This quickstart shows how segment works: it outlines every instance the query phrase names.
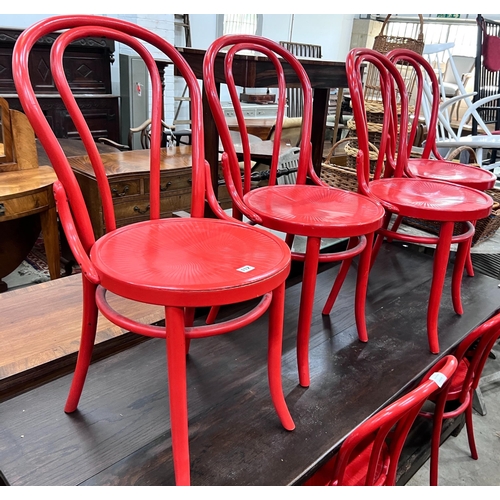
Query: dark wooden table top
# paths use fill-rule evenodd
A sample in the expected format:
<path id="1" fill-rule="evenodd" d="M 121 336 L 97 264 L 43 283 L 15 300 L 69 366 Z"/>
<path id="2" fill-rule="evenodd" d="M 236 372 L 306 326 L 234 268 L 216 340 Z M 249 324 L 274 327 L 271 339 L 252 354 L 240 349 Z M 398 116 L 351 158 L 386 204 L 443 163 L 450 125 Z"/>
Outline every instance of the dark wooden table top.
<path id="1" fill-rule="evenodd" d="M 81 140 L 60 138 L 58 140 L 64 152 L 67 157 L 86 155 L 86 150 Z M 38 161 L 39 165 L 51 165 L 50 161 L 41 143 L 37 139 L 36 143 L 38 156 Z M 111 146 L 96 142 L 97 147 L 100 153 L 111 153 L 119 151 Z"/>
<path id="2" fill-rule="evenodd" d="M 464 315 L 453 313 L 449 270 L 443 296 L 439 321 L 441 353 L 435 356 L 429 352 L 426 330 L 426 310 L 430 287 L 432 258 L 395 244 L 384 244 L 370 275 L 367 305 L 368 343 L 358 342 L 353 311 L 355 270 L 351 268 L 331 315 L 322 317 L 321 311 L 339 267 L 323 267 L 318 276 L 310 343 L 311 386 L 306 389 L 298 385 L 295 343 L 301 283 L 290 279 L 286 294 L 282 372 L 284 393 L 297 429 L 291 432 L 282 430 L 272 405 L 267 382 L 267 317 L 240 331 L 216 337 L 192 341 L 188 362 L 189 429 L 192 485 L 284 485 L 301 484 L 338 449 L 339 444 L 355 426 L 414 386 L 431 365 L 454 348 L 466 334 L 499 309 L 500 291 L 497 281 L 478 273 L 473 278 L 465 277 L 462 291 Z M 0 470 L 8 483 L 15 485 L 174 485 L 166 376 L 164 340 L 152 339 L 91 365 L 78 412 L 65 415 L 63 409 L 71 378 L 67 375 L 0 404 Z M 221 319 L 235 310 L 223 308 Z"/>

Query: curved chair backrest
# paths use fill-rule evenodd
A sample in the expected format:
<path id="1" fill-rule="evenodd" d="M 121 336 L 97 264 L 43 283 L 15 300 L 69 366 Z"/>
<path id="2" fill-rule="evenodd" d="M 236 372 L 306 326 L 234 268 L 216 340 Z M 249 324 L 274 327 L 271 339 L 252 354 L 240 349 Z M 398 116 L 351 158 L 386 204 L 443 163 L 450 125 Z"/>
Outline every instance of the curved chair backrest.
<path id="1" fill-rule="evenodd" d="M 427 126 L 427 134 L 424 148 L 422 154 L 422 158 L 430 158 L 432 153 L 439 159 L 443 159 L 436 147 L 436 134 L 438 122 L 440 99 L 440 86 L 436 75 L 431 65 L 425 58 L 414 52 L 407 49 L 395 49 L 386 54 L 387 58 L 395 64 L 403 64 L 411 66 L 415 72 L 417 85 L 413 95 L 415 99 L 414 108 L 411 113 L 412 114 L 410 133 L 408 143 L 408 156 L 410 155 L 411 149 L 414 142 L 418 127 L 420 114 L 421 110 L 425 111 Z"/>
<path id="2" fill-rule="evenodd" d="M 369 486 L 378 485 L 394 485 L 396 480 L 397 467 L 403 446 L 411 427 L 423 404 L 431 395 L 441 390 L 446 382 L 450 380 L 458 365 L 456 358 L 452 356 L 445 356 L 427 373 L 417 387 L 358 426 L 344 441 L 337 455 L 331 485 L 342 486 L 353 482 L 352 474 L 356 474 L 356 484 Z M 356 458 L 356 470 L 350 470 L 349 466 Z M 390 433 L 390 442 L 385 441 Z"/>
<path id="3" fill-rule="evenodd" d="M 150 44 L 172 61 L 186 81 L 190 93 L 193 137 L 192 154 L 193 175 L 191 216 L 202 217 L 204 210 L 205 175 L 201 91 L 193 72 L 176 48 L 159 36 L 135 24 L 114 18 L 90 15 L 69 15 L 51 17 L 34 24 L 20 35 L 13 51 L 13 76 L 20 101 L 59 178 L 55 188 L 58 204 L 67 198 L 78 236 L 87 256 L 95 241 L 90 220 L 79 185 L 64 153 L 41 109 L 32 86 L 29 72 L 28 59 L 33 46 L 40 38 L 57 31 L 66 30 L 54 41 L 50 63 L 52 76 L 63 101 L 85 146 L 94 170 L 102 200 L 105 225 L 108 232 L 116 228 L 115 218 L 111 193 L 102 161 L 90 131 L 72 93 L 63 69 L 63 54 L 67 46 L 79 39 L 89 36 L 102 36 L 128 45 L 142 57 L 148 69 L 152 84 L 152 108 L 151 121 L 152 125 L 150 159 L 150 217 L 157 220 L 160 216 L 160 156 L 162 89 L 159 73 L 154 59 L 158 54 L 153 55 L 143 42 Z"/>
<path id="4" fill-rule="evenodd" d="M 250 145 L 237 89 L 240 82 L 234 80 L 233 71 L 233 64 L 243 64 L 234 57 L 240 51 L 253 51 L 260 56 L 265 56 L 272 61 L 278 78 L 278 110 L 273 135 L 274 142 L 270 170 L 269 185 L 276 185 L 280 143 L 283 137 L 283 126 L 286 104 L 286 79 L 292 77 L 294 85 L 301 88 L 304 96 L 302 120 L 302 126 L 300 134 L 300 154 L 298 163 L 297 184 L 305 184 L 307 176 L 315 176 L 312 164 L 311 128 L 312 124 L 312 89 L 306 72 L 295 56 L 277 43 L 266 38 L 252 35 L 227 35 L 216 40 L 208 49 L 205 57 L 203 70 L 205 87 L 210 107 L 216 123 L 224 151 L 222 159 L 226 182 L 231 193 L 239 199 L 251 189 L 251 168 Z M 242 182 L 241 178 L 242 174 L 228 125 L 224 116 L 216 86 L 222 79 L 223 74 L 235 112 L 242 140 L 244 169 Z M 227 52 L 221 52 L 228 47 Z"/>
<path id="5" fill-rule="evenodd" d="M 368 138 L 368 119 L 365 103 L 362 77 L 364 64 L 373 64 L 378 71 L 380 87 L 380 91 L 384 112 L 378 158 L 375 168 L 373 179 L 378 179 L 382 177 L 403 177 L 407 156 L 408 135 L 399 133 L 399 130 L 408 130 L 408 97 L 403 78 L 396 67 L 385 55 L 368 48 L 355 48 L 350 51 L 346 59 L 346 70 L 351 99 L 359 150 L 357 160 L 357 169 L 359 192 L 369 196 L 370 165 L 369 156 L 370 150 Z"/>
<path id="6" fill-rule="evenodd" d="M 500 338 L 500 312 L 480 325 L 469 334 L 458 346 L 454 354 L 459 363 L 465 358 L 469 361 L 467 371 L 464 377 L 460 393 L 458 399 L 462 403 L 466 400 L 471 391 L 477 389 L 482 373 L 484 367 L 490 353 L 495 343 Z"/>

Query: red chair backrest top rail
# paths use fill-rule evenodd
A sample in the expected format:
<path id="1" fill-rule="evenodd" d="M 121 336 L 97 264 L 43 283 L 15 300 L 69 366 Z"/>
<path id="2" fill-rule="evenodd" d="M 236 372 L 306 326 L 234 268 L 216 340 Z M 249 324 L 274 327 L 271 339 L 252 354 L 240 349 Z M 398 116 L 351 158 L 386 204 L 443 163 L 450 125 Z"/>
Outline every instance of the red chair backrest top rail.
<path id="1" fill-rule="evenodd" d="M 192 70 L 174 46 L 150 31 L 130 22 L 103 16 L 56 16 L 37 23 L 20 35 L 13 52 L 13 75 L 20 101 L 40 141 L 45 149 L 68 198 L 84 250 L 87 254 L 95 241 L 90 221 L 79 186 L 68 162 L 38 103 L 30 79 L 27 61 L 31 49 L 40 38 L 50 33 L 63 29 L 70 29 L 58 37 L 54 44 L 51 56 L 51 67 L 56 85 L 85 146 L 92 163 L 100 190 L 106 227 L 108 232 L 116 227 L 112 200 L 108 182 L 97 148 L 64 74 L 62 60 L 65 48 L 75 40 L 88 36 L 105 36 L 128 45 L 139 53 L 144 59 L 150 74 L 153 89 L 151 150 L 150 163 L 151 170 L 150 209 L 151 220 L 160 217 L 159 197 L 161 122 L 161 82 L 153 56 L 137 38 L 155 47 L 171 60 L 185 79 L 190 92 L 193 130 L 192 159 L 193 177 L 203 181 L 192 183 L 192 199 L 191 216 L 203 217 L 204 205 L 204 180 L 205 170 L 201 94 L 201 90 Z"/>

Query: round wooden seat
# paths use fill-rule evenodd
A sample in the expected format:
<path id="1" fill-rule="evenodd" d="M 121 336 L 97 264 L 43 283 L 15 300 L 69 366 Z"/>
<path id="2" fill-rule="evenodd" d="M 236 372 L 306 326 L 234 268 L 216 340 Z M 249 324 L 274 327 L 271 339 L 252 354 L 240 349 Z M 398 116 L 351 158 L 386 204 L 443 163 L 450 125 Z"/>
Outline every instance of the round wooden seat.
<path id="1" fill-rule="evenodd" d="M 408 171 L 412 177 L 434 180 L 439 180 L 446 181 L 473 188 L 483 191 L 494 187 L 496 180 L 496 176 L 491 172 L 481 168 L 445 160 L 437 161 L 433 159 L 410 159 L 408 162 Z"/>
<path id="2" fill-rule="evenodd" d="M 366 197 L 340 189 L 309 185 L 275 185 L 251 191 L 244 196 L 245 203 L 262 218 L 264 226 L 284 232 L 306 236 L 320 236 L 326 238 L 339 238 L 363 235 L 374 231 L 381 227 L 384 210 L 380 204 Z"/>
<path id="3" fill-rule="evenodd" d="M 100 238 L 91 250 L 91 259 L 98 271 L 103 287 L 129 299 L 161 305 L 184 307 L 201 307 L 240 302 L 260 296 L 278 287 L 287 278 L 290 268 L 290 251 L 286 243 L 267 231 L 249 226 L 215 219 L 171 218 L 145 222 L 123 227 Z"/>
<path id="4" fill-rule="evenodd" d="M 490 196 L 478 190 L 440 181 L 430 181 L 426 182 L 421 179 L 397 178 L 389 178 L 370 182 L 370 190 L 372 194 L 383 202 L 386 201 L 399 210 L 399 215 L 420 218 L 429 220 L 458 222 L 476 220 L 486 217 L 490 214 L 493 201 Z"/>

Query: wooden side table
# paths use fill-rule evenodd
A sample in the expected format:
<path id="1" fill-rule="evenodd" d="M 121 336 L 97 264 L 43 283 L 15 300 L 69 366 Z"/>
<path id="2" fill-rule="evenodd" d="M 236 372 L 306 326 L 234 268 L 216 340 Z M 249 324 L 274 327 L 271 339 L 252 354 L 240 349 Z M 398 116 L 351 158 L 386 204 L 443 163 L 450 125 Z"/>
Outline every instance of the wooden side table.
<path id="1" fill-rule="evenodd" d="M 46 165 L 35 169 L 0 172 L 0 232 L 2 232 L 2 223 L 30 216 L 39 213 L 49 269 L 51 279 L 60 278 L 60 256 L 56 207 L 52 187 L 56 177 L 54 170 Z M 17 268 L 24 258 L 23 252 L 19 252 L 19 239 L 14 235 L 10 238 L 7 234 L 7 242 L 3 237 L 1 242 L 8 250 L 8 256 L 0 262 L 0 291 L 5 291 L 7 287 L 2 278 Z"/>

